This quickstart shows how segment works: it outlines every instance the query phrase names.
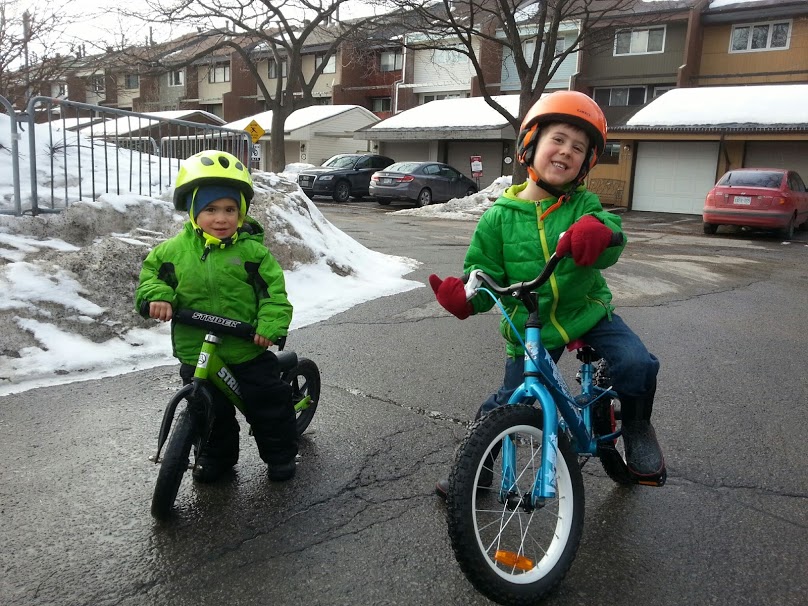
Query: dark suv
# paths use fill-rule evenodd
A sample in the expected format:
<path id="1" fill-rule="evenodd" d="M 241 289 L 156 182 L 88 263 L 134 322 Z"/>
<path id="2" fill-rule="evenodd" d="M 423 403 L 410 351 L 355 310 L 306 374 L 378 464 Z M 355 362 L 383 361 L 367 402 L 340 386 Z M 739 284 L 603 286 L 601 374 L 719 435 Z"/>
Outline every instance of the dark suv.
<path id="1" fill-rule="evenodd" d="M 322 166 L 305 170 L 298 174 L 298 183 L 305 194 L 310 197 L 317 196 L 331 196 L 336 202 L 346 202 L 350 197 L 357 198 L 368 195 L 369 184 L 372 175 L 377 171 L 385 168 L 395 161 L 391 158 L 373 154 L 338 154 L 327 160 Z"/>

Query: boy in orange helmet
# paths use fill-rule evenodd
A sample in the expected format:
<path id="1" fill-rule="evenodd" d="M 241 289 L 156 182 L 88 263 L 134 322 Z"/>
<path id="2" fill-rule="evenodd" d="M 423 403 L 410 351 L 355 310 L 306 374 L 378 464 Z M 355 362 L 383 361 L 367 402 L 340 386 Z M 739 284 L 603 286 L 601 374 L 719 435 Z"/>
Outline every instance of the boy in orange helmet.
<path id="1" fill-rule="evenodd" d="M 566 344 L 581 337 L 608 362 L 614 390 L 618 393 L 622 411 L 622 428 L 629 470 L 639 479 L 653 481 L 664 480 L 665 463 L 650 420 L 660 362 L 614 311 L 612 296 L 600 270 L 615 264 L 625 245 L 608 248 L 614 232 L 621 232 L 621 217 L 605 211 L 596 195 L 586 190 L 582 183 L 606 145 L 606 119 L 597 104 L 589 97 L 576 91 L 562 91 L 545 95 L 530 108 L 523 121 L 517 143 L 517 160 L 528 169 L 528 181 L 510 187 L 481 217 L 473 235 L 464 261 L 464 274 L 478 268 L 502 285 L 535 279 L 553 252 L 573 257 L 560 263 L 550 281 L 538 290 L 542 341 L 557 362 Z M 506 403 L 523 379 L 523 348 L 504 317 L 500 325 L 507 352 L 503 385 L 482 404 L 476 418 Z M 486 294 L 467 301 L 462 281 L 452 276 L 443 280 L 433 274 L 428 278 L 440 305 L 460 319 L 489 310 L 495 304 Z M 515 299 L 503 297 L 502 302 L 515 327 L 523 327 L 528 311 Z M 436 493 L 446 499 L 449 481 L 443 479 L 437 482 Z"/>

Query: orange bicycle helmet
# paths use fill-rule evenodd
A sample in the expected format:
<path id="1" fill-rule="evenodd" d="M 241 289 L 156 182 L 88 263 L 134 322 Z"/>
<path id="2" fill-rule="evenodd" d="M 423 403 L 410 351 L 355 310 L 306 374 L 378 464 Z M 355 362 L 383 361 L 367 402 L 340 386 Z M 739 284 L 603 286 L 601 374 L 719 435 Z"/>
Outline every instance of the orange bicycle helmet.
<path id="1" fill-rule="evenodd" d="M 590 138 L 590 149 L 575 183 L 580 182 L 597 162 L 605 147 L 607 128 L 605 116 L 595 101 L 586 95 L 577 91 L 557 91 L 542 97 L 530 108 L 523 119 L 517 143 L 517 160 L 532 172 L 531 167 L 541 125 L 553 122 L 569 123 L 582 129 Z"/>

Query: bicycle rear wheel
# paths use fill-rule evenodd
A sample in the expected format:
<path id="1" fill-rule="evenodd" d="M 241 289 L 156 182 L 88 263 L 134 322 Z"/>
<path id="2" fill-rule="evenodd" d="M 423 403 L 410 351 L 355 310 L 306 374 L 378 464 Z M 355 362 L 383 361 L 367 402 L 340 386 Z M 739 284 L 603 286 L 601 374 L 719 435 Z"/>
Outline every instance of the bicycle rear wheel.
<path id="1" fill-rule="evenodd" d="M 572 563 L 582 534 L 584 510 L 583 481 L 575 454 L 571 451 L 565 435 L 559 435 L 555 474 L 557 496 L 534 508 L 529 500 L 541 458 L 542 418 L 539 409 L 525 405 L 506 405 L 492 411 L 473 424 L 459 450 L 450 476 L 447 503 L 448 528 L 453 550 L 463 572 L 476 589 L 491 599 L 503 604 L 524 605 L 536 603 L 562 580 Z M 495 456 L 505 436 L 509 436 L 515 443 L 515 482 L 504 501 L 500 496 L 502 464 L 490 464 L 492 452 Z"/>
<path id="2" fill-rule="evenodd" d="M 306 358 L 299 358 L 298 364 L 292 369 L 283 374 L 283 380 L 289 383 L 293 389 L 293 402 L 296 406 L 296 428 L 299 436 L 308 428 L 316 411 L 319 400 L 321 384 L 319 369 L 314 362 Z M 305 405 L 298 411 L 297 406 L 301 403 Z"/>
<path id="3" fill-rule="evenodd" d="M 622 434 L 613 440 L 598 443 L 597 454 L 603 468 L 609 477 L 615 482 L 622 485 L 629 485 L 637 483 L 635 479 L 630 473 L 626 463 L 626 450 Z M 614 400 L 605 398 L 594 403 L 593 410 L 593 428 L 596 436 L 605 436 L 617 432 L 621 426 L 620 412 L 616 410 Z"/>
<path id="4" fill-rule="evenodd" d="M 181 483 L 183 476 L 189 465 L 189 455 L 195 436 L 194 423 L 187 405 L 179 413 L 175 419 L 171 433 L 164 447 L 162 459 L 152 499 L 151 512 L 156 519 L 163 520 L 169 517 Z"/>

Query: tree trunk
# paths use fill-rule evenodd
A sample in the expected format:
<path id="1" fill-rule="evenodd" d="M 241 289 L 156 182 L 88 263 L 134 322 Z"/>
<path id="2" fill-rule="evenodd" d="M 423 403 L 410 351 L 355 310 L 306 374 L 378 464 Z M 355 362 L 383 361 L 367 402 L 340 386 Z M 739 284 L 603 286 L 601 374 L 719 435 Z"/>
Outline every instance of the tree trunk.
<path id="1" fill-rule="evenodd" d="M 284 138 L 284 132 L 285 122 L 287 115 L 287 110 L 285 106 L 277 104 L 273 110 L 272 115 L 270 139 L 270 165 L 269 167 L 272 172 L 279 173 L 283 171 L 286 165 Z"/>

